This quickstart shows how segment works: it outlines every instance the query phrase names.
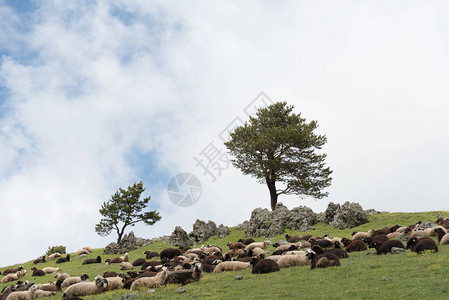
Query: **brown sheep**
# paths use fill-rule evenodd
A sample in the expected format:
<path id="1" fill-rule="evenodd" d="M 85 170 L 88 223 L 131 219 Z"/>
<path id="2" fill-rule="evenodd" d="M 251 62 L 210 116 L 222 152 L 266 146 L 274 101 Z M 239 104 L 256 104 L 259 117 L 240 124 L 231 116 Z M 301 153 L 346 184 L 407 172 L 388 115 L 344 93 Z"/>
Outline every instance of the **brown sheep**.
<path id="1" fill-rule="evenodd" d="M 227 245 L 229 248 L 230 249 L 244 249 L 245 247 L 245 245 L 244 244 L 240 242 L 234 243 L 228 242 Z"/>
<path id="2" fill-rule="evenodd" d="M 438 246 L 434 240 L 430 238 L 423 238 L 419 239 L 415 238 L 412 238 L 408 240 L 407 245 L 407 249 L 411 249 L 412 251 L 417 253 L 419 254 L 427 250 L 429 251 L 438 252 Z"/>
<path id="3" fill-rule="evenodd" d="M 344 238 L 343 237 L 342 241 L 346 248 L 345 250 L 348 252 L 364 251 L 367 250 L 367 245 L 361 240 L 348 240 Z"/>
<path id="4" fill-rule="evenodd" d="M 248 245 L 254 242 L 255 242 L 255 240 L 251 238 L 247 238 L 249 239 L 239 239 L 238 242 L 240 242 L 244 244 L 244 245 Z"/>

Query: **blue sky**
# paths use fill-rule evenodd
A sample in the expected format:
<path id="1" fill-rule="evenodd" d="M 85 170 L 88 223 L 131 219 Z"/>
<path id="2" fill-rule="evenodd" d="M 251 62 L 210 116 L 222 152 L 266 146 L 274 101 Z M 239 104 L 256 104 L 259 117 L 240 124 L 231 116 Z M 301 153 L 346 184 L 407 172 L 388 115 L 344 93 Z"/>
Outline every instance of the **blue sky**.
<path id="1" fill-rule="evenodd" d="M 320 200 L 283 197 L 278 199 L 290 208 L 303 204 L 318 212 L 324 210 L 329 202 L 357 201 L 365 208 L 392 211 L 449 210 L 448 173 L 449 123 L 446 85 L 449 79 L 447 2 L 441 1 L 311 2 L 227 1 L 219 4 L 201 0 L 184 3 L 173 1 L 61 1 L 27 2 L 0 0 L 0 185 L 1 219 L 13 228 L 12 236 L 29 236 L 31 226 L 41 234 L 21 241 L 18 249 L 0 250 L 0 266 L 26 261 L 39 256 L 50 246 L 64 244 L 70 252 L 86 246 L 103 247 L 116 236 L 100 237 L 93 230 L 99 219 L 98 208 L 118 189 L 142 180 L 152 198 L 150 207 L 161 212 L 162 220 L 151 227 L 137 225 L 133 229 L 139 237 L 152 237 L 171 233 L 177 224 L 189 231 L 197 218 L 233 226 L 248 218 L 255 207 L 269 207 L 268 189 L 231 166 L 213 181 L 196 164 L 195 159 L 212 141 L 219 151 L 225 149 L 218 135 L 236 118 L 246 119 L 245 108 L 262 90 L 274 101 L 287 101 L 308 120 L 318 120 L 319 133 L 328 135 L 328 143 L 323 149 L 328 155 L 328 163 L 334 171 L 328 198 Z M 201 199 L 193 206 L 182 209 L 172 204 L 165 190 L 172 177 L 184 171 L 197 175 L 203 187 Z M 36 225 L 36 215 L 43 220 Z"/>

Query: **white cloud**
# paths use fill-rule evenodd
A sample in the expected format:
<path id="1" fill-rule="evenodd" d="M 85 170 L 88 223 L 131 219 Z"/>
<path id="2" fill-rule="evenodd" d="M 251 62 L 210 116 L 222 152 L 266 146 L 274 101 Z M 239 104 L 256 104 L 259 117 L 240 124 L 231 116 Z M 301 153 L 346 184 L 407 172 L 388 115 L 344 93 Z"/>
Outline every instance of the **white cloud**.
<path id="1" fill-rule="evenodd" d="M 218 135 L 236 116 L 244 117 L 243 109 L 262 89 L 274 100 L 285 100 L 306 118 L 318 120 L 320 132 L 329 136 L 325 149 L 334 179 L 329 198 L 317 201 L 285 197 L 279 199 L 289 207 L 306 204 L 318 212 L 326 208 L 328 202 L 358 201 L 365 207 L 391 211 L 448 210 L 448 193 L 443 184 L 447 181 L 448 127 L 445 83 L 448 78 L 446 17 L 442 2 L 422 2 L 330 3 L 284 2 L 280 5 L 263 2 L 227 3 L 192 2 L 187 5 L 166 1 L 155 4 L 136 2 L 84 4 L 54 1 L 45 3 L 27 19 L 0 3 L 0 16 L 7 16 L 11 22 L 1 22 L 0 42 L 14 36 L 14 44 L 5 51 L 0 67 L 0 83 L 9 90 L 0 124 L 0 195 L 3 221 L 12 223 L 13 243 L 22 245 L 13 252 L 2 250 L 0 266 L 37 257 L 49 246 L 63 244 L 73 251 L 87 244 L 100 248 L 116 237 L 101 238 L 92 230 L 99 219 L 98 208 L 120 187 L 126 187 L 147 174 L 161 182 L 148 182 L 147 191 L 164 218 L 153 227 L 135 226 L 135 233 L 147 237 L 169 234 L 177 224 L 189 231 L 196 217 L 232 226 L 249 217 L 252 209 L 258 206 L 269 207 L 267 188 L 233 168 L 227 169 L 214 184 L 195 164 L 194 158 L 212 141 L 220 147 Z M 190 172 L 200 177 L 204 191 L 199 202 L 190 208 L 178 208 L 167 199 L 165 178 L 181 172 Z M 129 157 L 135 153 L 147 155 L 149 163 L 143 168 L 130 162 Z M 12 46 L 23 53 L 23 60 L 10 53 Z M 24 21 L 28 30 L 18 28 Z"/>

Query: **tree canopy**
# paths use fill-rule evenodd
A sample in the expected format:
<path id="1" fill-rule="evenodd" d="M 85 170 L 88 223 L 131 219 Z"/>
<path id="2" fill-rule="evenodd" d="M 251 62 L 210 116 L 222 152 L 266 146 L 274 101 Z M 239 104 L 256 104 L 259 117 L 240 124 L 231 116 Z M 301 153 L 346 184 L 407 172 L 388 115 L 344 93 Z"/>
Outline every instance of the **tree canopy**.
<path id="1" fill-rule="evenodd" d="M 121 242 L 126 226 L 133 226 L 139 222 L 143 222 L 147 225 L 153 225 L 162 218 L 156 210 L 147 212 L 143 212 L 143 209 L 147 207 L 151 197 L 140 199 L 141 195 L 145 190 L 142 182 L 129 186 L 127 190 L 121 188 L 113 195 L 109 201 L 103 203 L 99 211 L 104 218 L 101 219 L 99 224 L 96 224 L 95 231 L 101 236 L 108 236 L 114 229 L 118 235 L 117 243 Z"/>
<path id="2" fill-rule="evenodd" d="M 313 132 L 318 126 L 316 121 L 307 122 L 300 114 L 292 113 L 294 106 L 288 106 L 286 102 L 277 102 L 267 107 L 260 108 L 257 112 L 255 117 L 251 117 L 245 124 L 236 128 L 231 134 L 231 138 L 225 145 L 233 157 L 231 160 L 234 166 L 238 168 L 246 175 L 250 175 L 257 178 L 260 183 L 266 183 L 270 192 L 272 210 L 274 210 L 277 202 L 278 196 L 282 194 L 295 194 L 300 197 L 311 196 L 319 199 L 328 195 L 323 189 L 330 186 L 332 179 L 329 175 L 333 172 L 325 164 L 326 153 L 317 153 L 327 141 L 326 135 L 318 135 Z M 276 182 L 283 183 L 282 189 L 276 187 Z"/>

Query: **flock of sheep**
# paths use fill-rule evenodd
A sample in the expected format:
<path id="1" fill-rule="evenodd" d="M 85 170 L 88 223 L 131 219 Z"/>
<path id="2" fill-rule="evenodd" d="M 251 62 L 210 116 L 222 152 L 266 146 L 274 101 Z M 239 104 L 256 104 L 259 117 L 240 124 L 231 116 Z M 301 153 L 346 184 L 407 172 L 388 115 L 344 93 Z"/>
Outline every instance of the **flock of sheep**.
<path id="1" fill-rule="evenodd" d="M 142 254 L 146 256 L 129 263 L 128 252 L 123 256 L 105 260 L 106 264 L 120 264 L 123 272 L 119 273 L 111 271 L 105 272 L 102 276 L 98 275 L 91 282 L 88 275 L 71 276 L 58 267 L 31 268 L 32 276 L 44 276 L 51 273 L 56 281 L 46 284 L 36 284 L 20 281 L 28 272 L 22 267 L 3 270 L 1 283 L 16 282 L 7 286 L 1 291 L 0 300 L 33 300 L 37 298 L 52 296 L 61 290 L 63 299 L 80 299 L 79 297 L 95 294 L 117 289 L 128 289 L 133 290 L 148 289 L 167 284 L 179 284 L 183 285 L 200 280 L 203 272 L 216 273 L 241 270 L 251 268 L 253 274 L 276 272 L 283 268 L 310 265 L 310 269 L 340 266 L 340 259 L 348 258 L 348 252 L 363 251 L 375 247 L 377 255 L 409 250 L 419 253 L 426 251 L 438 252 L 438 245 L 432 237 L 436 236 L 440 245 L 449 244 L 449 219 L 438 218 L 437 225 L 431 228 L 422 228 L 421 222 L 405 227 L 397 225 L 369 231 L 353 233 L 352 239 L 326 236 L 320 237 L 310 235 L 298 236 L 285 236 L 286 240 L 273 244 L 275 251 L 267 251 L 271 241 L 256 242 L 250 238 L 228 243 L 228 250 L 224 251 L 218 246 L 202 246 L 198 248 L 166 248 L 159 253 L 146 251 Z M 35 265 L 53 260 L 60 265 L 71 260 L 69 253 L 65 257 L 57 252 L 47 257 L 43 256 L 33 261 Z M 82 264 L 102 264 L 101 256 L 85 259 Z M 85 247 L 77 253 L 83 257 L 92 252 L 91 247 Z M 407 242 L 404 246 L 399 237 L 407 237 Z M 264 256 L 271 252 L 269 256 Z"/>

